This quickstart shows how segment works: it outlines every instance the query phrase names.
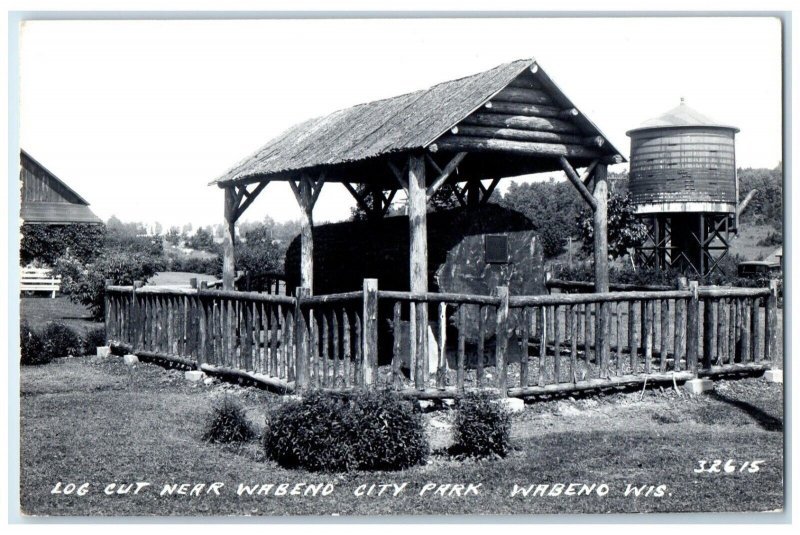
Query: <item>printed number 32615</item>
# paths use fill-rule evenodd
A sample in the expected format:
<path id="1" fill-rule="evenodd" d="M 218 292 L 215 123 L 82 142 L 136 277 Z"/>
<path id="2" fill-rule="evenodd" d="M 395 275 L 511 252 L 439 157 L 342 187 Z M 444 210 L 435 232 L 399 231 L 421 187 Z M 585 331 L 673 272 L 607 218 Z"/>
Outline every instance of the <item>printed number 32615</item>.
<path id="1" fill-rule="evenodd" d="M 764 460 L 745 461 L 741 463 L 732 459 L 725 461 L 717 459 L 718 460 L 698 460 L 699 466 L 693 470 L 696 473 L 731 473 L 740 472 L 755 473 L 760 471 L 760 465 L 764 463 Z"/>

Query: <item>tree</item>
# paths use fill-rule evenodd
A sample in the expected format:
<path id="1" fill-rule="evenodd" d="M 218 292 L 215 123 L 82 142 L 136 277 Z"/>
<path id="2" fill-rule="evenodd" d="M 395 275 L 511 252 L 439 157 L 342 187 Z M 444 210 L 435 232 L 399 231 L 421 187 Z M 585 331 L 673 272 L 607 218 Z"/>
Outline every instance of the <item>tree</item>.
<path id="1" fill-rule="evenodd" d="M 37 224 L 24 223 L 21 228 L 20 260 L 23 266 L 36 261 L 52 266 L 60 256 L 68 253 L 85 263 L 94 259 L 101 251 L 106 233 L 106 228 L 100 224 L 43 225 Z"/>
<path id="2" fill-rule="evenodd" d="M 191 239 L 190 237 L 186 245 L 196 250 L 201 250 L 209 252 L 215 252 L 218 248 L 215 242 L 210 228 L 199 227 Z"/>
<path id="3" fill-rule="evenodd" d="M 172 226 L 165 235 L 165 240 L 170 244 L 176 246 L 181 243 L 181 235 L 180 231 L 177 226 Z"/>
<path id="4" fill-rule="evenodd" d="M 498 200 L 498 204 L 522 213 L 532 222 L 538 233 L 545 257 L 554 257 L 562 253 L 569 237 L 578 233 L 574 222 L 583 204 L 583 200 L 573 186 L 568 181 L 557 181 L 552 177 L 546 181 L 523 183 L 512 182 L 505 194 Z"/>
<path id="5" fill-rule="evenodd" d="M 629 249 L 641 245 L 647 237 L 647 226 L 636 216 L 630 192 L 624 190 L 624 193 L 613 192 L 609 197 L 607 208 L 608 253 L 613 259 L 626 255 Z M 593 212 L 588 207 L 581 210 L 577 218 L 578 226 L 583 244 L 583 250 L 592 254 L 594 250 L 594 231 Z"/>

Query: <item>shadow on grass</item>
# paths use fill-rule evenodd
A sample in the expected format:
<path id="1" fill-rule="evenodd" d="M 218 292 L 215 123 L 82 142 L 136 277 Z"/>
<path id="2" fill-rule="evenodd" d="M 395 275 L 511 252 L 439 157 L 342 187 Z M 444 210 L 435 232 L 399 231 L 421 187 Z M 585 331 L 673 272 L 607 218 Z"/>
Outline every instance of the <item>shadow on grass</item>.
<path id="1" fill-rule="evenodd" d="M 707 394 L 712 398 L 735 407 L 739 409 L 755 420 L 758 425 L 764 430 L 778 432 L 782 432 L 784 427 L 782 420 L 771 415 L 759 408 L 745 401 L 737 400 L 714 391 Z"/>

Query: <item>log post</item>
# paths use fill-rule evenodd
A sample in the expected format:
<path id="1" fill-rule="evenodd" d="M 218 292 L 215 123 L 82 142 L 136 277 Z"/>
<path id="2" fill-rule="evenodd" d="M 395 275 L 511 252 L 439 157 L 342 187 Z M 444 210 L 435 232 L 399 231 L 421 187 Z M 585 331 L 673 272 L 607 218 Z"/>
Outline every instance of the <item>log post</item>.
<path id="1" fill-rule="evenodd" d="M 766 301 L 765 342 L 765 358 L 770 361 L 770 367 L 774 369 L 778 366 L 775 361 L 777 356 L 777 346 L 778 342 L 777 335 L 778 319 L 777 315 L 778 309 L 778 280 L 772 279 L 769 284 L 770 293 Z"/>
<path id="2" fill-rule="evenodd" d="M 225 223 L 224 225 L 223 248 L 223 290 L 234 290 L 235 268 L 235 257 L 234 246 L 237 196 L 233 186 L 225 187 L 224 214 Z"/>
<path id="3" fill-rule="evenodd" d="M 607 176 L 607 164 L 598 164 L 595 168 L 593 197 L 596 203 L 596 208 L 594 212 L 594 251 L 595 273 L 595 293 L 604 293 L 609 291 L 608 266 L 607 208 L 608 193 Z"/>
<path id="4" fill-rule="evenodd" d="M 364 279 L 363 284 L 363 312 L 362 319 L 363 323 L 362 334 L 362 357 L 363 361 L 362 366 L 364 382 L 364 387 L 368 388 L 375 382 L 374 373 L 377 368 L 378 358 L 378 279 Z"/>
<path id="5" fill-rule="evenodd" d="M 410 257 L 410 291 L 416 293 L 426 293 L 428 289 L 427 236 L 427 191 L 425 173 L 425 160 L 422 154 L 413 154 L 409 156 L 407 181 Z M 424 388 L 427 376 L 430 355 L 428 355 L 428 308 L 426 303 L 422 302 L 416 306 L 416 340 L 412 342 L 416 345 L 417 366 L 416 381 L 417 388 Z"/>
<path id="6" fill-rule="evenodd" d="M 496 287 L 496 293 L 501 301 L 497 309 L 496 318 L 496 350 L 495 355 L 496 369 L 498 377 L 498 387 L 501 397 L 507 397 L 507 375 L 506 358 L 508 339 L 509 294 L 508 287 L 502 286 Z M 558 358 L 557 349 L 556 350 L 556 358 Z"/>
<path id="7" fill-rule="evenodd" d="M 687 368 L 697 376 L 699 345 L 699 310 L 698 281 L 689 281 L 689 290 L 693 293 L 688 303 L 687 310 Z"/>
<path id="8" fill-rule="evenodd" d="M 310 184 L 308 180 L 301 180 L 299 186 L 300 195 L 298 199 L 301 210 L 300 224 L 301 222 L 301 245 L 300 276 L 301 286 L 308 288 L 310 296 L 313 294 L 313 218 L 312 214 L 314 208 L 311 204 L 312 193 Z"/>
<path id="9" fill-rule="evenodd" d="M 310 323 L 310 311 L 301 309 L 301 303 L 302 299 L 310 295 L 309 289 L 301 286 L 296 289 L 295 330 L 294 328 L 296 354 L 295 352 L 296 384 L 297 390 L 306 389 L 309 383 L 310 351 L 309 333 L 308 330 Z"/>

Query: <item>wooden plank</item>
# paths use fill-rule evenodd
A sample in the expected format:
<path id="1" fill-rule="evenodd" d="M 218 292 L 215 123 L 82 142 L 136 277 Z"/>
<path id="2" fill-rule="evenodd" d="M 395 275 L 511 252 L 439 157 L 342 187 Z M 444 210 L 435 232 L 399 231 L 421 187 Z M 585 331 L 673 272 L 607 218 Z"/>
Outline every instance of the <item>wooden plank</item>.
<path id="1" fill-rule="evenodd" d="M 654 300 L 648 300 L 643 302 L 644 310 L 644 317 L 645 321 L 643 334 L 642 334 L 645 346 L 644 353 L 644 361 L 645 373 L 648 375 L 652 373 L 651 366 L 652 366 L 654 333 L 653 330 L 654 326 L 653 315 Z"/>
<path id="2" fill-rule="evenodd" d="M 661 357 L 658 368 L 662 372 L 667 371 L 667 342 L 670 338 L 669 325 L 669 301 L 662 299 L 659 310 L 661 313 L 661 325 L 660 340 L 661 344 L 658 349 L 659 355 Z"/>
<path id="3" fill-rule="evenodd" d="M 485 348 L 485 336 L 486 332 L 485 319 L 486 307 L 479 305 L 478 310 L 478 328 L 477 351 L 476 374 L 476 383 L 479 388 L 484 386 L 484 370 Z"/>
<path id="4" fill-rule="evenodd" d="M 438 388 L 444 389 L 446 385 L 446 374 L 447 370 L 446 353 L 446 332 L 447 320 L 446 316 L 447 312 L 447 304 L 443 302 L 439 304 L 438 326 L 439 328 L 439 348 L 436 383 Z"/>
<path id="5" fill-rule="evenodd" d="M 531 319 L 530 308 L 526 307 L 521 311 L 522 316 L 521 320 L 519 341 L 520 351 L 520 386 L 523 387 L 528 385 L 529 377 L 529 343 Z"/>
<path id="6" fill-rule="evenodd" d="M 578 321 L 578 314 L 577 307 L 580 305 L 570 305 L 568 309 L 571 336 L 570 337 L 571 342 L 570 345 L 570 367 L 572 382 L 574 383 L 578 382 L 577 363 Z"/>
<path id="7" fill-rule="evenodd" d="M 342 364 L 345 387 L 350 387 L 354 382 L 351 373 L 351 323 L 350 318 L 351 314 L 348 308 L 343 309 L 342 326 L 342 340 L 343 360 Z"/>
<path id="8" fill-rule="evenodd" d="M 353 362 L 354 368 L 354 382 L 357 386 L 362 387 L 364 386 L 364 375 L 363 368 L 364 364 L 363 351 L 363 331 L 362 316 L 363 310 L 356 309 L 353 314 L 354 334 L 355 332 L 354 349 L 355 357 Z"/>
<path id="9" fill-rule="evenodd" d="M 554 382 L 561 382 L 561 358 L 560 354 L 561 338 L 561 333 L 559 315 L 560 308 L 558 306 L 550 307 L 550 313 L 552 318 L 553 332 L 554 358 Z"/>
<path id="10" fill-rule="evenodd" d="M 592 341 L 593 339 L 591 333 L 593 321 L 592 309 L 594 305 L 591 303 L 587 303 L 584 308 L 584 350 L 587 372 L 587 377 L 591 377 L 592 373 L 591 372 L 592 368 L 591 364 L 592 356 Z"/>
<path id="11" fill-rule="evenodd" d="M 417 356 L 417 346 L 416 342 L 417 336 L 417 319 L 416 308 L 417 304 L 412 300 L 409 304 L 409 365 L 410 375 L 417 389 L 424 388 L 421 375 L 418 375 Z"/>
<path id="12" fill-rule="evenodd" d="M 242 359 L 241 368 L 246 371 L 254 371 L 254 368 L 252 360 L 252 327 L 253 323 L 250 308 L 246 302 L 241 302 L 241 312 L 242 320 L 240 329 L 241 345 Z"/>
<path id="13" fill-rule="evenodd" d="M 340 338 L 340 325 L 339 318 L 341 311 L 340 307 L 332 310 L 332 352 L 333 366 L 332 371 L 333 375 L 332 384 L 333 388 L 338 388 L 340 384 L 341 375 L 340 371 L 341 365 Z"/>
<path id="14" fill-rule="evenodd" d="M 402 384 L 401 368 L 402 356 L 402 313 L 400 301 L 395 301 L 393 308 L 393 347 L 392 370 L 392 383 L 395 389 L 401 388 Z"/>
<path id="15" fill-rule="evenodd" d="M 628 301 L 628 340 L 630 364 L 630 373 L 634 374 L 638 373 L 638 344 L 636 334 L 636 328 L 637 324 L 636 317 L 636 309 L 637 303 L 634 301 Z"/>
<path id="16" fill-rule="evenodd" d="M 751 344 L 750 313 L 750 307 L 746 298 L 741 298 L 740 302 L 742 337 L 741 335 L 742 359 L 743 364 L 751 361 Z"/>
<path id="17" fill-rule="evenodd" d="M 714 332 L 713 325 L 715 325 L 713 314 L 713 305 L 711 299 L 705 299 L 701 304 L 703 316 L 703 320 L 702 331 L 703 335 L 702 356 L 702 369 L 709 369 L 711 365 L 713 356 L 713 338 Z"/>
<path id="18" fill-rule="evenodd" d="M 457 391 L 463 393 L 464 391 L 465 367 L 465 349 L 466 327 L 466 312 L 465 307 L 468 305 L 459 305 L 458 310 L 458 343 L 457 364 L 456 385 Z"/>
<path id="19" fill-rule="evenodd" d="M 623 338 L 622 333 L 622 311 L 623 303 L 613 303 L 614 310 L 614 314 L 616 318 L 616 329 L 615 333 L 616 349 L 616 356 L 617 374 L 621 376 L 624 372 L 624 365 L 623 350 L 626 342 Z"/>
<path id="20" fill-rule="evenodd" d="M 269 348 L 268 352 L 269 356 L 268 363 L 273 375 L 280 377 L 287 377 L 286 369 L 289 359 L 287 354 L 288 350 L 289 341 L 284 335 L 284 340 L 281 345 L 283 350 L 279 352 L 278 345 L 279 327 L 283 336 L 290 326 L 286 316 L 288 312 L 283 305 L 273 304 L 266 304 L 269 320 L 264 329 L 269 328 Z M 266 352 L 267 340 L 265 335 L 265 354 Z M 263 321 L 267 322 L 267 316 Z"/>
<path id="21" fill-rule="evenodd" d="M 753 298 L 751 306 L 751 334 L 752 342 L 751 353 L 753 362 L 761 362 L 763 355 L 761 348 L 762 342 L 761 315 L 760 298 Z"/>
<path id="22" fill-rule="evenodd" d="M 765 359 L 770 361 L 773 366 L 777 366 L 776 362 L 778 355 L 778 339 L 777 335 L 778 323 L 778 280 L 771 280 L 769 286 L 770 292 L 766 304 L 765 333 Z"/>
<path id="23" fill-rule="evenodd" d="M 700 302 L 697 293 L 698 281 L 690 281 L 689 286 L 694 295 L 689 300 L 687 304 L 687 366 L 688 370 L 696 374 L 698 370 L 698 361 L 700 345 L 699 336 L 699 330 Z"/>
<path id="24" fill-rule="evenodd" d="M 311 385 L 310 380 L 310 343 L 309 336 L 310 318 L 308 309 L 301 307 L 302 298 L 310 294 L 310 289 L 301 286 L 296 289 L 296 294 L 298 305 L 296 310 L 294 330 L 296 354 L 295 353 L 296 381 L 298 390 L 306 389 Z"/>
<path id="25" fill-rule="evenodd" d="M 310 330 L 310 364 L 309 368 L 310 372 L 310 384 L 317 388 L 322 388 L 322 382 L 320 348 L 319 309 L 309 309 Z"/>
<path id="26" fill-rule="evenodd" d="M 322 323 L 321 349 L 322 373 L 321 383 L 323 387 L 329 387 L 333 386 L 331 383 L 329 362 L 330 328 L 331 319 L 330 317 L 331 309 L 322 309 L 320 315 L 320 319 Z"/>

